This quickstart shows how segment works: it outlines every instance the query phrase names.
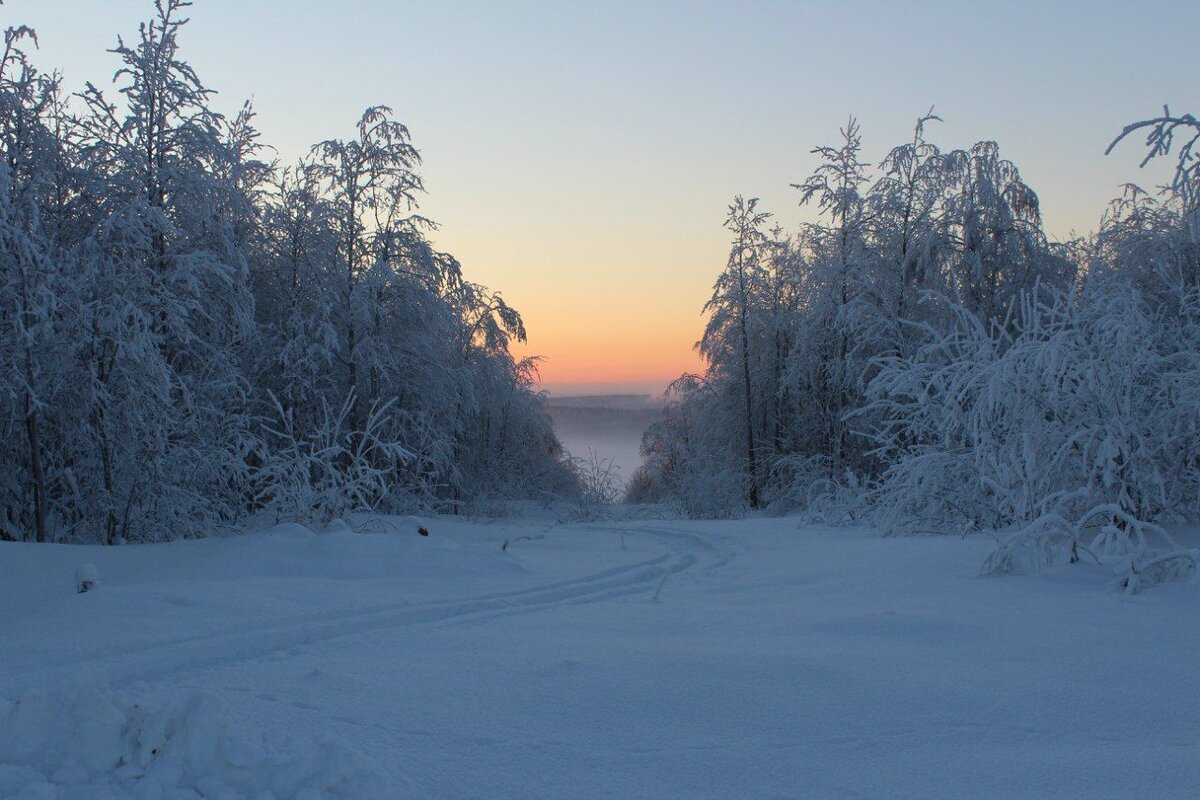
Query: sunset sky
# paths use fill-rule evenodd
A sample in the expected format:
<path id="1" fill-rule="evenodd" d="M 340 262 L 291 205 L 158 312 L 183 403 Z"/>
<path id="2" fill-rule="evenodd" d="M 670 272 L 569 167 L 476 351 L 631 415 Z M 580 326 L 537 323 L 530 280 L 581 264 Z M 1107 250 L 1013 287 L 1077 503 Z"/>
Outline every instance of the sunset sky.
<path id="1" fill-rule="evenodd" d="M 913 120 L 933 104 L 945 119 L 930 135 L 942 147 L 966 146 L 981 138 L 996 139 L 1040 195 L 1048 229 L 1058 237 L 1093 228 L 1104 206 L 1124 181 L 1162 182 L 1162 169 L 1140 173 L 1135 142 L 1104 158 L 1104 147 L 1125 123 L 1156 114 L 1165 101 L 1178 111 L 1200 112 L 1194 49 L 1200 3 L 1012 2 L 983 4 L 966 17 L 961 2 L 666 3 L 396 2 L 289 0 L 197 0 L 181 40 L 185 56 L 222 98 L 215 105 L 232 113 L 244 97 L 254 98 L 264 139 L 288 162 L 322 138 L 348 136 L 364 106 L 389 104 L 412 130 L 429 192 L 422 210 L 443 225 L 435 240 L 460 258 L 470 278 L 499 289 L 524 314 L 531 338 L 526 352 L 544 355 L 543 384 L 554 392 L 657 390 L 682 371 L 700 368 L 692 347 L 702 328 L 701 308 L 727 253 L 722 214 L 735 193 L 757 196 L 789 227 L 806 218 L 789 183 L 801 181 L 815 166 L 810 148 L 833 140 L 849 113 L 860 116 L 868 161 L 909 136 Z M 113 70 L 116 33 L 132 34 L 151 8 L 151 0 L 9 0 L 0 10 L 4 24 L 29 23 L 41 36 L 40 67 L 61 67 L 69 89 Z"/>

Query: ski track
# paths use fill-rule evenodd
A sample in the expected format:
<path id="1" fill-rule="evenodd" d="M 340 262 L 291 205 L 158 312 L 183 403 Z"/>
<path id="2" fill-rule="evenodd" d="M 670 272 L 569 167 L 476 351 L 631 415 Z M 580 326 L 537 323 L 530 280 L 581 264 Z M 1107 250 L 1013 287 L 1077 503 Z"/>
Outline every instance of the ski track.
<path id="1" fill-rule="evenodd" d="M 706 560 L 717 558 L 703 570 L 709 572 L 732 559 L 699 535 L 642 527 L 588 526 L 591 530 L 652 537 L 668 549 L 659 556 L 578 577 L 510 591 L 418 604 L 401 603 L 393 605 L 287 618 L 225 632 L 170 640 L 127 649 L 117 653 L 75 658 L 34 670 L 12 671 L 6 683 L 21 689 L 73 681 L 83 671 L 90 671 L 114 686 L 140 680 L 154 680 L 181 673 L 267 657 L 281 652 L 359 634 L 427 624 L 464 625 L 495 618 L 561 606 L 585 604 L 656 591 L 667 577 L 683 572 Z"/>
<path id="2" fill-rule="evenodd" d="M 588 526 L 595 530 L 601 530 L 621 534 L 635 533 L 644 534 L 675 544 L 684 543 L 695 549 L 703 552 L 714 559 L 702 569 L 702 574 L 708 574 L 726 565 L 736 557 L 736 552 L 731 549 L 723 550 L 706 537 L 699 534 L 669 529 L 650 527 L 639 527 L 633 528 L 608 525 Z"/>

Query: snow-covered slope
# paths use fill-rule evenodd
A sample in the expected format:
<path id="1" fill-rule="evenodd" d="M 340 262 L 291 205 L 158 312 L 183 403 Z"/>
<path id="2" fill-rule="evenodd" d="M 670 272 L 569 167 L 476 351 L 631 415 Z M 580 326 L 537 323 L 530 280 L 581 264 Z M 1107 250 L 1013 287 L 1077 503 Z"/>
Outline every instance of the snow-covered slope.
<path id="1" fill-rule="evenodd" d="M 316 536 L 296 525 L 240 537 L 119 548 L 0 544 L 0 797 L 490 797 L 1193 797 L 1200 788 L 1200 586 L 1194 579 L 1127 598 L 1107 588 L 1108 572 L 1079 564 L 1047 576 L 977 578 L 987 542 L 951 539 L 881 539 L 869 531 L 800 528 L 791 520 L 702 523 L 642 521 L 557 527 L 529 521 L 482 524 L 440 518 L 376 521 L 365 536 L 342 529 Z M 99 589 L 75 595 L 74 574 L 81 563 L 95 564 Z"/>

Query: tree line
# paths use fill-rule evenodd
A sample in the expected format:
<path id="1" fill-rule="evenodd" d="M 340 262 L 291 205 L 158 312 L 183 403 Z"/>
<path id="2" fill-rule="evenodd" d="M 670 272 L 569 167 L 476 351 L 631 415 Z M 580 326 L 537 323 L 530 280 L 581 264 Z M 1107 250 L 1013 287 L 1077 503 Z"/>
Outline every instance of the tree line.
<path id="1" fill-rule="evenodd" d="M 630 484 L 630 500 L 671 502 L 693 517 L 726 516 L 754 509 L 803 510 L 829 518 L 873 520 L 887 532 L 1021 531 L 1004 541 L 991 567 L 1010 570 L 1060 557 L 1127 560 L 1123 575 L 1177 568 L 1179 559 L 1160 561 L 1151 539 L 1174 552 L 1162 524 L 1200 519 L 1200 157 L 1200 122 L 1164 109 L 1162 116 L 1127 126 L 1108 150 L 1132 135 L 1147 134 L 1145 163 L 1160 156 L 1175 159 L 1174 179 L 1155 193 L 1128 184 L 1105 213 L 1095 234 L 1063 242 L 1051 241 L 1043 228 L 1038 196 L 993 141 L 945 151 L 930 139 L 933 111 L 916 121 L 911 139 L 891 149 L 876 166 L 864 160 L 858 124 L 851 118 L 835 144 L 817 148 L 814 174 L 795 184 L 799 203 L 819 210 L 819 221 L 786 231 L 753 199 L 735 198 L 724 220 L 732 242 L 727 263 L 715 282 L 699 347 L 708 367 L 702 375 L 684 375 L 672 385 L 664 418 L 643 435 L 644 464 Z"/>
<path id="2" fill-rule="evenodd" d="M 322 141 L 294 165 L 281 165 L 261 141 L 249 103 L 228 117 L 213 109 L 214 94 L 179 53 L 185 0 L 155 0 L 153 17 L 111 50 L 117 63 L 115 94 L 90 83 L 68 93 L 59 74 L 38 70 L 30 56 L 37 34 L 24 26 L 7 29 L 0 58 L 0 347 L 6 355 L 0 376 L 0 538 L 105 542 L 157 540 L 194 534 L 260 514 L 297 519 L 328 519 L 356 509 L 462 508 L 490 499 L 573 492 L 576 484 L 535 386 L 535 361 L 511 356 L 509 344 L 526 338 L 521 316 L 497 292 L 467 280 L 457 260 L 430 242 L 434 223 L 418 214 L 420 155 L 388 107 L 367 108 L 349 138 Z"/>

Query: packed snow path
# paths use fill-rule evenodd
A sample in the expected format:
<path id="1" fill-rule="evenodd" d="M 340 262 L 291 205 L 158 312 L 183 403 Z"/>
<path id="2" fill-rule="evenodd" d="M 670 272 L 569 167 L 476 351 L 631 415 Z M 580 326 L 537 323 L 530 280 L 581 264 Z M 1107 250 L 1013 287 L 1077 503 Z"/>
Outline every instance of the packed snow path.
<path id="1" fill-rule="evenodd" d="M 296 526 L 241 537 L 138 547 L 0 546 L 0 698 L 104 682 L 148 708 L 177 707 L 196 691 L 224 702 L 230 726 L 338 744 L 387 787 L 387 796 L 523 798 L 598 797 L 1192 797 L 1200 788 L 1200 584 L 1171 584 L 1128 599 L 1106 587 L 1106 573 L 1080 564 L 1049 576 L 977 578 L 987 542 L 951 539 L 884 540 L 867 531 L 802 528 L 787 520 L 698 523 L 643 521 L 555 527 L 535 522 L 473 523 L 435 519 L 377 522 L 374 535 L 340 531 L 314 536 Z M 29 737 L 30 718 L 0 709 L 0 763 L 6 737 Z M 83 562 L 96 564 L 100 588 L 73 595 L 74 570 Z M 66 798 L 70 770 L 46 778 Z"/>

